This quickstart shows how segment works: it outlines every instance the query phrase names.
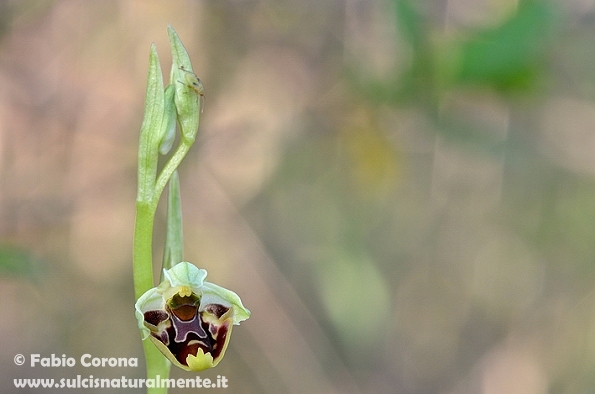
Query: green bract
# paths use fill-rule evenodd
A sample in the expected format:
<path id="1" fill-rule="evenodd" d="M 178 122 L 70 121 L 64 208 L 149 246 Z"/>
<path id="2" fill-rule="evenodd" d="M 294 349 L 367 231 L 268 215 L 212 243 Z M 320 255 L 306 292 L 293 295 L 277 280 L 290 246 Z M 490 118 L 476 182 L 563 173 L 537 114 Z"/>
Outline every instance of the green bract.
<path id="1" fill-rule="evenodd" d="M 181 262 L 168 270 L 164 270 L 164 280 L 160 285 L 149 290 L 140 297 L 136 303 L 136 316 L 144 339 L 149 338 L 172 363 L 185 370 L 192 371 L 199 371 L 216 366 L 223 357 L 231 335 L 232 326 L 250 317 L 250 311 L 243 306 L 241 300 L 236 293 L 206 281 L 207 272 L 187 262 Z"/>

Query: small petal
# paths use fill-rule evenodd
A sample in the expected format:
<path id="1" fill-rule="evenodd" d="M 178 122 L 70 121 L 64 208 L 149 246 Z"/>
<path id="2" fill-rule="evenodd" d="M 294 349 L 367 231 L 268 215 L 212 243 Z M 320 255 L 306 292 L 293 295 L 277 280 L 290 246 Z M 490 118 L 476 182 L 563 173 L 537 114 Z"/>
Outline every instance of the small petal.
<path id="1" fill-rule="evenodd" d="M 205 282 L 202 289 L 203 298 L 202 296 L 201 305 L 216 304 L 221 304 L 233 308 L 233 323 L 236 325 L 250 317 L 251 312 L 243 306 L 241 300 L 237 294 L 213 283 Z"/>

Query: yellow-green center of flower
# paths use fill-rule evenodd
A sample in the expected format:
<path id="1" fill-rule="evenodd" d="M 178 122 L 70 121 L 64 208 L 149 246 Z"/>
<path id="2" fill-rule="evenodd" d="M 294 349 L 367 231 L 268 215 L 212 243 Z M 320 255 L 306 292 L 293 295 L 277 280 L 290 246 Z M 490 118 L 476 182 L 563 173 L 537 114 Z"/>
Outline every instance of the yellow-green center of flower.
<path id="1" fill-rule="evenodd" d="M 192 295 L 192 291 L 190 287 L 183 285 L 184 286 L 180 286 L 180 289 L 178 293 L 180 297 L 188 297 Z"/>

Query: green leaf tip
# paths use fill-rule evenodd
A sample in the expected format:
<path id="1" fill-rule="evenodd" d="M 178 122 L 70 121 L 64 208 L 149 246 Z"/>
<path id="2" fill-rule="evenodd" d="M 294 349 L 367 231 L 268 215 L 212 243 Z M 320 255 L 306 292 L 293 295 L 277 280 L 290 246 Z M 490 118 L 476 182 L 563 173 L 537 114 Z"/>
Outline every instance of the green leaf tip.
<path id="1" fill-rule="evenodd" d="M 155 44 L 153 43 L 150 50 L 149 67 L 145 100 L 144 116 L 141 128 L 139 146 L 138 187 L 138 199 L 141 201 L 150 201 L 153 197 L 153 189 L 156 177 L 158 154 L 158 145 L 162 134 L 161 130 L 164 113 L 164 90 L 162 77 L 162 73 Z"/>
<path id="2" fill-rule="evenodd" d="M 198 129 L 200 109 L 202 102 L 201 98 L 204 97 L 204 88 L 199 78 L 194 74 L 191 62 L 188 54 L 178 35 L 172 27 L 168 25 L 168 33 L 172 54 L 172 66 L 170 74 L 170 83 L 175 86 L 175 102 L 182 138 L 191 143 L 195 140 L 196 134 Z"/>

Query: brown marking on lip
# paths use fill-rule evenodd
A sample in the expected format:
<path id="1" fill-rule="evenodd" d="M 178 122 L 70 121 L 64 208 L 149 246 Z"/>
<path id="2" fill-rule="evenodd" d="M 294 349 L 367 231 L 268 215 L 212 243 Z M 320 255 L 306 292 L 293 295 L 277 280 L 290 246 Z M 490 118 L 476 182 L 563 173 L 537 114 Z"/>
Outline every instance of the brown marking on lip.
<path id="1" fill-rule="evenodd" d="M 170 318 L 166 311 L 160 310 L 149 310 L 151 311 L 144 312 L 144 321 L 149 324 L 156 327 L 158 326 L 158 324 Z"/>
<path id="2" fill-rule="evenodd" d="M 205 306 L 205 311 L 206 311 L 214 315 L 218 318 L 220 318 L 231 308 L 218 304 L 209 304 Z"/>

